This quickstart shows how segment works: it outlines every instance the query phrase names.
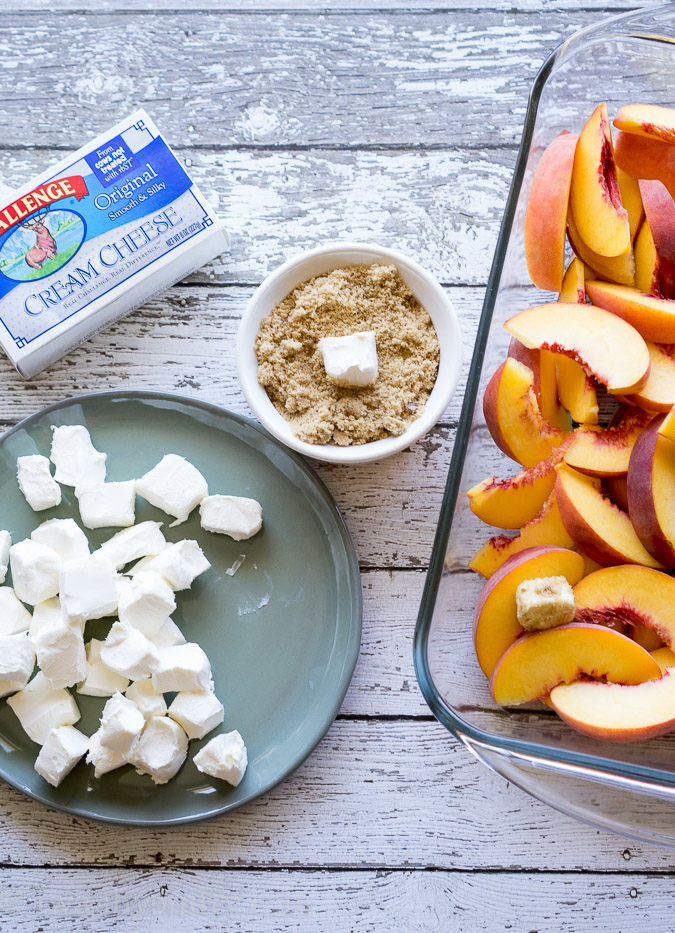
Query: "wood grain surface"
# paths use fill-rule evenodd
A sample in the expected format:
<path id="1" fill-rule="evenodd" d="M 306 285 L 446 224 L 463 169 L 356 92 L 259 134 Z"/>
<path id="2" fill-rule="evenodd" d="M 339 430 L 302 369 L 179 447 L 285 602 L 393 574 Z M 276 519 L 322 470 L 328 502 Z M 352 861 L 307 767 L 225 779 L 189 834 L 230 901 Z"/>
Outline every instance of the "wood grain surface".
<path id="1" fill-rule="evenodd" d="M 33 382 L 25 383 L 0 356 L 0 425 L 7 427 L 47 404 L 82 392 L 137 386 L 187 394 L 249 414 L 234 371 L 238 319 L 261 278 L 292 254 L 332 239 L 360 239 L 403 249 L 439 276 L 459 314 L 465 362 L 470 359 L 486 281 L 516 157 L 530 85 L 543 59 L 567 36 L 607 14 L 633 9 L 635 0 L 505 0 L 342 0 L 332 6 L 316 0 L 238 2 L 133 0 L 19 0 L 0 20 L 0 182 L 17 184 L 138 106 L 146 106 L 226 221 L 231 246 L 225 255 L 65 357 Z M 477 762 L 433 717 L 417 686 L 412 660 L 413 632 L 461 407 L 466 368 L 458 393 L 438 425 L 421 442 L 384 462 L 352 468 L 318 465 L 353 534 L 362 569 L 364 624 L 360 660 L 339 717 L 315 752 L 286 783 L 229 818 L 162 831 L 98 825 L 41 806 L 0 784 L 0 931 L 316 931 L 516 931 L 672 930 L 673 853 L 586 827 L 531 798 Z M 447 669 L 448 689 L 477 673 L 469 653 L 460 652 Z M 486 443 L 485 472 L 508 473 L 509 464 Z M 464 553 L 452 555 L 463 564 L 487 534 L 477 524 Z M 472 606 L 460 593 L 452 612 L 466 625 Z"/>

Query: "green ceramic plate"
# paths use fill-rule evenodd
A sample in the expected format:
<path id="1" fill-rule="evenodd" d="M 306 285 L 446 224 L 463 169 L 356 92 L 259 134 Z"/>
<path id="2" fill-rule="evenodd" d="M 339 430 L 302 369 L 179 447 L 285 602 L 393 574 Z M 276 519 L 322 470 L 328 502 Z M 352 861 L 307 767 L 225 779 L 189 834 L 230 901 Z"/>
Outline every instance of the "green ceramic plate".
<path id="1" fill-rule="evenodd" d="M 137 497 L 136 520 L 162 520 L 167 539 L 197 538 L 213 567 L 188 590 L 177 594 L 178 607 L 173 617 L 186 636 L 202 645 L 211 660 L 216 690 L 225 707 L 225 721 L 218 731 L 239 730 L 247 743 L 249 766 L 237 789 L 199 773 L 191 757 L 215 732 L 198 742 L 191 742 L 187 761 L 175 779 L 160 787 L 128 766 L 95 780 L 92 767 L 81 762 L 57 789 L 52 788 L 32 769 L 39 747 L 27 738 L 6 702 L 0 700 L 0 776 L 35 799 L 78 815 L 127 824 L 164 826 L 203 819 L 231 811 L 261 795 L 290 774 L 314 748 L 333 722 L 347 689 L 358 654 L 361 628 L 361 592 L 357 561 L 347 530 L 327 490 L 303 461 L 264 432 L 257 424 L 217 407 L 186 398 L 150 392 L 132 391 L 88 395 L 59 403 L 23 421 L 0 438 L 0 527 L 9 529 L 15 542 L 26 537 L 40 521 L 53 517 L 79 517 L 72 489 L 64 486 L 61 506 L 35 514 L 27 505 L 16 484 L 16 460 L 19 455 L 50 452 L 51 425 L 84 423 L 97 448 L 108 453 L 108 480 L 122 480 L 142 475 L 168 451 L 184 455 L 204 473 L 211 491 L 254 497 L 263 503 L 264 529 L 250 541 L 239 542 L 201 530 L 197 511 L 184 525 L 169 529 L 166 515 Z M 83 716 L 77 727 L 91 735 L 105 700 L 75 694 Z M 88 623 L 86 635 L 104 636 L 111 621 Z M 89 532 L 90 544 L 95 547 L 116 529 Z M 233 576 L 226 573 L 242 554 L 246 558 Z"/>

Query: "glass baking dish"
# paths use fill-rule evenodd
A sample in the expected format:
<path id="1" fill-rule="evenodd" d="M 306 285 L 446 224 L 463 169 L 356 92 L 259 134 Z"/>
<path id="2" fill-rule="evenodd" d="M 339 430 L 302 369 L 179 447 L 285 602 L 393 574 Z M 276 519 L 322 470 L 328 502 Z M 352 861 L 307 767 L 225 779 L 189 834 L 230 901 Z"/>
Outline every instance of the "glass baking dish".
<path id="1" fill-rule="evenodd" d="M 480 760 L 534 796 L 590 824 L 635 838 L 675 848 L 675 734 L 637 746 L 603 743 L 575 732 L 540 704 L 509 713 L 495 705 L 474 654 L 472 638 L 473 611 L 483 578 L 467 569 L 471 556 L 489 536 L 500 532 L 481 523 L 469 509 L 465 491 L 490 474 L 506 478 L 520 468 L 500 452 L 489 436 L 482 413 L 482 394 L 491 375 L 505 357 L 509 339 L 502 322 L 524 308 L 557 297 L 538 291 L 530 282 L 524 258 L 523 226 L 526 201 L 533 173 L 545 145 L 564 128 L 577 133 L 600 100 L 606 100 L 612 117 L 622 104 L 638 102 L 672 105 L 675 85 L 675 4 L 667 3 L 605 20 L 580 32 L 557 48 L 539 71 L 530 96 L 523 135 L 486 292 L 460 420 L 415 635 L 414 659 L 420 687 L 435 716 Z"/>

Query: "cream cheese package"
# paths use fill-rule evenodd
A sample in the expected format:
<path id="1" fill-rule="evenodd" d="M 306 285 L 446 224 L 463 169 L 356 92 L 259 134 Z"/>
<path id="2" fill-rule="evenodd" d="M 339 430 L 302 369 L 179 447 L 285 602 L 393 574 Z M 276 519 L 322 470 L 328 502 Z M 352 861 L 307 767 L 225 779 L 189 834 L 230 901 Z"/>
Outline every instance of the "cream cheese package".
<path id="1" fill-rule="evenodd" d="M 19 189 L 0 192 L 0 344 L 20 374 L 29 379 L 89 337 L 221 253 L 228 243 L 223 226 L 144 110 L 140 110 Z"/>

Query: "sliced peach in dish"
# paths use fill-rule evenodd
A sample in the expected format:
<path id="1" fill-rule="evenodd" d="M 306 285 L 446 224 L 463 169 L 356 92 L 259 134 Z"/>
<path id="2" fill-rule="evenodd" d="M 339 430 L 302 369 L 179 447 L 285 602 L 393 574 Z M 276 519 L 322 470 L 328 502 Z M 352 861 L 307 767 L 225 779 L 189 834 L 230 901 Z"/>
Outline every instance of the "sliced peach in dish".
<path id="1" fill-rule="evenodd" d="M 630 104 L 622 107 L 613 122 L 615 127 L 625 132 L 645 137 L 658 139 L 668 143 L 675 143 L 675 109 L 657 105 L 639 104 Z"/>
<path id="2" fill-rule="evenodd" d="M 572 623 L 543 631 L 525 635 L 513 643 L 500 659 L 491 676 L 490 687 L 495 701 L 502 706 L 521 704 L 548 696 L 557 685 L 572 683 L 584 675 L 621 684 L 636 684 L 660 678 L 659 665 L 648 652 L 628 637 L 608 627 L 581 623 Z"/>
<path id="3" fill-rule="evenodd" d="M 566 465 L 561 465 L 557 472 L 555 494 L 564 527 L 580 551 L 602 565 L 635 563 L 658 568 L 662 566 L 643 545 L 634 528 L 628 515 L 604 497 L 596 479 L 582 474 Z"/>
<path id="4" fill-rule="evenodd" d="M 525 310 L 510 318 L 504 325 L 508 332 L 528 348 L 548 349 L 571 357 L 579 362 L 614 394 L 626 394 L 641 388 L 647 378 L 650 362 L 649 355 L 645 342 L 634 327 L 602 308 L 554 302 Z"/>
<path id="5" fill-rule="evenodd" d="M 532 370 L 509 356 L 495 373 L 486 388 L 483 400 L 483 410 L 486 424 L 494 441 L 502 451 L 524 466 L 532 466 L 548 457 L 564 440 L 568 433 L 545 422 L 538 407 L 533 385 L 534 379 Z"/>
<path id="6" fill-rule="evenodd" d="M 674 405 L 659 426 L 658 431 L 659 435 L 671 441 L 675 442 L 675 405 Z"/>
<path id="7" fill-rule="evenodd" d="M 507 355 L 517 360 L 532 370 L 534 380 L 533 385 L 540 412 L 545 422 L 564 431 L 569 431 L 571 426 L 569 416 L 558 400 L 556 368 L 556 355 L 549 351 L 528 349 L 515 339 L 511 339 Z"/>
<path id="8" fill-rule="evenodd" d="M 560 289 L 563 273 L 566 223 L 570 185 L 577 136 L 562 131 L 546 148 L 537 166 L 529 193 L 524 224 L 525 255 L 530 276 L 536 286 L 545 290 L 556 291 Z"/>
<path id="9" fill-rule="evenodd" d="M 650 262 L 653 266 L 651 279 L 656 281 L 656 291 L 648 289 L 648 293 L 667 298 L 675 298 L 675 202 L 665 186 L 659 180 L 640 180 L 639 185 L 645 209 L 647 231 L 642 236 L 639 250 L 636 242 L 636 286 L 644 292 L 638 279 L 638 265 L 640 281 L 645 278 Z"/>
<path id="10" fill-rule="evenodd" d="M 664 298 L 663 288 L 659 265 L 659 259 L 654 242 L 649 223 L 645 220 L 636 239 L 634 249 L 635 271 L 635 286 L 641 292 L 656 297 Z"/>
<path id="11" fill-rule="evenodd" d="M 675 666 L 675 653 L 667 647 L 662 647 L 655 650 L 651 651 L 652 655 L 657 662 L 663 675 L 667 668 Z"/>
<path id="12" fill-rule="evenodd" d="M 551 546 L 574 549 L 575 545 L 562 523 L 554 492 L 552 492 L 535 518 L 524 524 L 516 536 L 497 535 L 489 539 L 476 553 L 470 562 L 470 568 L 489 579 L 507 560 L 529 548 L 540 546 Z"/>
<path id="13" fill-rule="evenodd" d="M 574 257 L 570 262 L 564 276 L 559 295 L 559 302 L 586 304 L 585 281 L 585 269 L 584 264 L 579 258 Z"/>
<path id="14" fill-rule="evenodd" d="M 660 416 L 654 420 L 638 439 L 631 454 L 627 478 L 629 513 L 636 532 L 645 548 L 666 567 L 675 567 L 675 453 L 672 442 L 658 433 L 664 416 Z"/>
<path id="15" fill-rule="evenodd" d="M 633 285 L 635 276 L 635 265 L 632 249 L 618 256 L 606 257 L 595 252 L 585 243 L 576 226 L 573 215 L 569 213 L 568 218 L 568 236 L 572 249 L 578 258 L 593 272 L 600 278 L 626 285 Z"/>
<path id="16" fill-rule="evenodd" d="M 642 137 L 631 133 L 620 132 L 616 134 L 615 147 L 615 160 L 617 165 L 634 178 L 645 179 L 658 179 L 666 186 L 672 196 L 675 197 L 675 146 L 655 138 Z"/>
<path id="17" fill-rule="evenodd" d="M 561 548 L 543 547 L 528 549 L 514 556 L 501 567 L 483 587 L 479 595 L 474 615 L 474 644 L 478 661 L 486 676 L 490 677 L 500 657 L 523 631 L 517 620 L 515 595 L 518 585 L 525 580 L 553 576 L 564 576 L 572 587 L 581 579 L 584 571 L 583 559 L 578 553 Z"/>
<path id="18" fill-rule="evenodd" d="M 595 425 L 582 426 L 574 432 L 564 452 L 564 459 L 567 464 L 580 472 L 602 477 L 619 476 L 627 473 L 631 451 L 637 439 L 650 421 L 652 417 L 646 412 L 636 409 L 629 414 L 615 427 L 603 427 Z"/>
<path id="19" fill-rule="evenodd" d="M 626 208 L 628 215 L 630 235 L 631 242 L 634 242 L 636 236 L 645 216 L 643 204 L 638 181 L 618 167 L 616 169 L 617 178 L 622 204 Z"/>
<path id="20" fill-rule="evenodd" d="M 603 491 L 611 501 L 623 511 L 628 513 L 627 482 L 627 477 L 623 475 L 619 476 L 608 477 L 603 480 Z"/>
<path id="21" fill-rule="evenodd" d="M 595 306 L 603 308 L 632 325 L 645 339 L 657 343 L 675 343 L 675 301 L 646 295 L 631 287 L 599 281 L 587 281 L 586 286 L 589 295 Z"/>
<path id="22" fill-rule="evenodd" d="M 644 648 L 652 653 L 656 650 L 663 646 L 663 641 L 655 631 L 640 623 L 637 623 L 632 626 L 628 627 L 628 631 L 624 632 Z"/>
<path id="23" fill-rule="evenodd" d="M 661 344 L 654 344 L 647 341 L 651 363 L 649 375 L 646 383 L 637 393 L 627 396 L 625 400 L 632 405 L 637 406 L 649 412 L 660 412 L 669 411 L 675 403 L 675 345 Z"/>
<path id="24" fill-rule="evenodd" d="M 607 256 L 616 256 L 629 252 L 631 243 L 628 213 L 622 204 L 616 173 L 611 133 L 606 104 L 602 103 L 595 110 L 581 131 L 575 151 L 570 190 L 570 204 L 575 223 L 583 240 L 596 253 Z"/>
<path id="25" fill-rule="evenodd" d="M 556 380 L 558 395 L 561 403 L 570 414 L 573 420 L 581 424 L 597 424 L 599 409 L 595 384 L 593 380 L 576 360 L 559 354 L 555 354 L 556 366 Z M 586 305 L 585 281 L 585 267 L 581 260 L 573 258 L 566 271 L 558 301 Z"/>

